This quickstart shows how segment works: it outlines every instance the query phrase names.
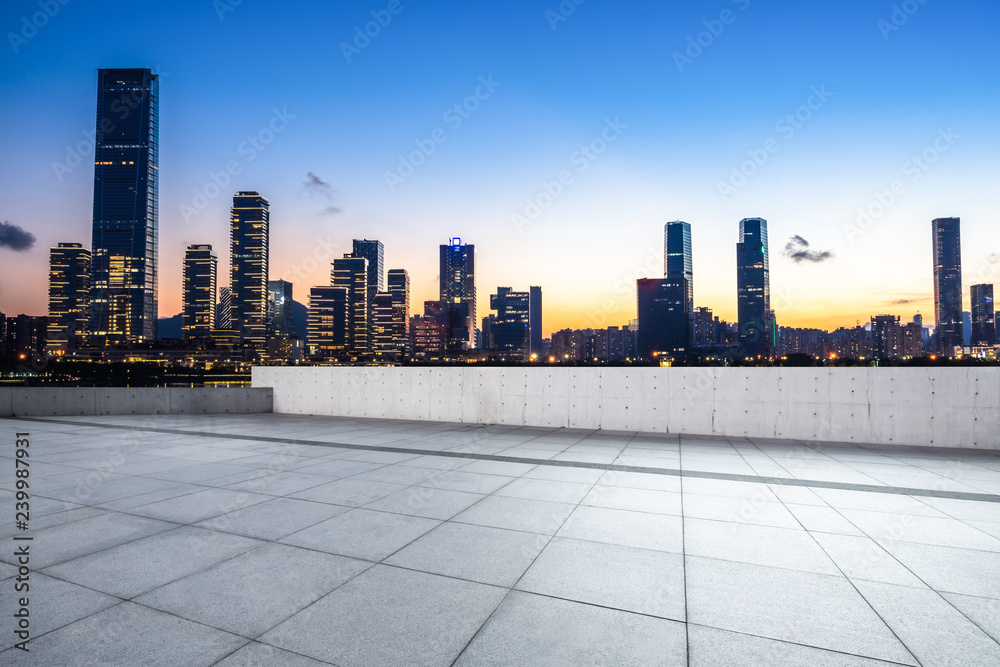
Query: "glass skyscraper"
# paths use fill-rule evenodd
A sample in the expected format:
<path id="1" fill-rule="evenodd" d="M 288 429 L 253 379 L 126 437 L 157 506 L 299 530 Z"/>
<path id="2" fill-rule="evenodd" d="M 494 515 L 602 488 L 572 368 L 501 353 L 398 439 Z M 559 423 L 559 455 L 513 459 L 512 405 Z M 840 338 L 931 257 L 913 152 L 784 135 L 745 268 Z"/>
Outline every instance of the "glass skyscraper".
<path id="1" fill-rule="evenodd" d="M 772 342 L 772 319 L 770 307 L 769 264 L 767 221 L 761 218 L 741 219 L 739 240 L 737 247 L 737 285 L 739 332 L 739 356 L 769 358 L 774 352 Z"/>
<path id="2" fill-rule="evenodd" d="M 954 348 L 963 344 L 964 336 L 962 304 L 963 300 L 962 281 L 960 223 L 960 218 L 939 218 L 932 221 L 934 276 L 935 321 L 936 350 L 940 354 L 949 356 L 954 354 Z"/>
<path id="3" fill-rule="evenodd" d="M 231 275 L 230 284 L 232 304 L 231 311 L 231 328 L 238 332 L 242 342 L 261 350 L 266 343 L 269 257 L 269 201 L 255 191 L 242 191 L 234 196 L 231 212 Z"/>
<path id="4" fill-rule="evenodd" d="M 971 320 L 972 330 L 970 343 L 974 346 L 993 346 L 996 341 L 994 301 L 994 286 L 990 284 L 980 284 L 971 286 Z"/>
<path id="5" fill-rule="evenodd" d="M 689 312 L 693 313 L 694 309 L 693 288 L 693 268 L 691 230 L 690 224 L 682 221 L 675 221 L 666 223 L 664 230 L 664 278 L 671 279 L 683 279 L 687 281 L 687 293 Z"/>
<path id="6" fill-rule="evenodd" d="M 51 248 L 50 253 L 47 352 L 62 354 L 74 351 L 86 343 L 89 324 L 89 305 L 91 282 L 91 252 L 78 243 L 59 243 L 57 247 Z"/>
<path id="7" fill-rule="evenodd" d="M 453 238 L 448 245 L 440 245 L 440 270 L 439 274 L 440 292 L 440 302 L 452 304 L 464 303 L 467 309 L 462 309 L 467 320 L 465 327 L 467 334 L 461 336 L 466 350 L 475 348 L 476 338 L 476 295 L 475 272 L 475 245 L 461 243 L 461 238 Z M 456 349 L 450 340 L 448 349 Z"/>
<path id="8" fill-rule="evenodd" d="M 362 240 L 354 239 L 352 256 L 357 257 L 363 257 L 368 260 L 368 292 L 369 304 L 372 304 L 377 293 L 386 291 L 384 252 L 384 247 L 380 240 Z"/>
<path id="9" fill-rule="evenodd" d="M 347 326 L 347 343 L 349 351 L 355 355 L 364 355 L 370 351 L 370 312 L 368 293 L 368 260 L 364 257 L 358 257 L 348 253 L 342 258 L 334 260 L 331 275 L 331 285 L 347 290 L 348 313 Z"/>
<path id="10" fill-rule="evenodd" d="M 153 342 L 157 339 L 158 183 L 158 77 L 148 69 L 98 69 L 98 78 L 94 179 L 90 335 L 96 344 Z"/>
<path id="11" fill-rule="evenodd" d="M 638 353 L 640 357 L 648 358 L 680 359 L 690 354 L 692 327 L 686 305 L 688 289 L 685 279 L 641 279 L 637 281 Z"/>
<path id="12" fill-rule="evenodd" d="M 293 311 L 293 283 L 282 280 L 268 281 L 268 326 L 267 333 L 268 337 L 291 338 L 296 336 Z"/>
<path id="13" fill-rule="evenodd" d="M 210 244 L 188 246 L 183 263 L 183 338 L 208 340 L 216 328 L 217 270 L 217 255 Z"/>

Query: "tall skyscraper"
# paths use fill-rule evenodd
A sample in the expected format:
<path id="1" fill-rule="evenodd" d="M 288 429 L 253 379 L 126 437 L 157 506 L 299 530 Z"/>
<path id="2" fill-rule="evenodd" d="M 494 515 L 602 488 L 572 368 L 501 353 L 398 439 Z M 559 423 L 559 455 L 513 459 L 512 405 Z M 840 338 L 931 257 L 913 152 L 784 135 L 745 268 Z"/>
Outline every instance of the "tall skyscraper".
<path id="1" fill-rule="evenodd" d="M 772 320 L 770 306 L 769 273 L 769 261 L 767 221 L 761 218 L 741 219 L 739 240 L 737 247 L 738 312 L 740 356 L 766 358 L 772 356 Z"/>
<path id="2" fill-rule="evenodd" d="M 335 358 L 344 356 L 347 352 L 349 343 L 348 336 L 348 311 L 349 307 L 348 290 L 342 287 L 322 286 L 310 289 L 308 312 L 307 343 L 309 355 L 324 358 Z"/>
<path id="3" fill-rule="evenodd" d="M 530 354 L 541 355 L 545 353 L 543 330 L 542 309 L 542 291 L 540 286 L 529 286 L 530 304 L 529 322 L 530 338 Z"/>
<path id="4" fill-rule="evenodd" d="M 363 257 L 368 260 L 368 288 L 369 304 L 372 304 L 377 293 L 386 291 L 386 284 L 384 254 L 383 244 L 377 240 L 362 240 L 354 239 L 352 257 Z"/>
<path id="5" fill-rule="evenodd" d="M 188 246 L 183 263 L 183 330 L 183 338 L 188 339 L 209 339 L 216 328 L 217 268 L 217 255 L 210 244 Z"/>
<path id="6" fill-rule="evenodd" d="M 91 276 L 91 252 L 78 243 L 60 243 L 50 250 L 47 349 L 48 354 L 64 354 L 74 351 L 86 343 L 89 329 Z"/>
<path id="7" fill-rule="evenodd" d="M 934 276 L 935 320 L 936 351 L 941 355 L 953 355 L 954 348 L 963 344 L 962 287 L 960 218 L 939 218 L 932 221 Z"/>
<path id="8" fill-rule="evenodd" d="M 230 286 L 232 297 L 232 329 L 238 332 L 243 343 L 262 350 L 266 341 L 268 286 L 269 226 L 269 201 L 255 191 L 242 191 L 234 196 L 231 212 L 231 273 Z"/>
<path id="9" fill-rule="evenodd" d="M 394 336 L 394 343 L 399 350 L 401 358 L 405 358 L 409 354 L 410 340 L 410 281 L 407 271 L 403 269 L 396 269 L 388 271 L 388 292 L 392 295 L 395 323 Z"/>
<path id="10" fill-rule="evenodd" d="M 994 302 L 994 286 L 990 284 L 980 284 L 971 286 L 971 318 L 972 330 L 970 344 L 974 346 L 991 346 L 995 344 L 996 338 Z"/>
<path id="11" fill-rule="evenodd" d="M 296 336 L 293 312 L 293 284 L 283 280 L 268 281 L 268 322 L 267 333 L 268 337 L 289 338 Z"/>
<path id="12" fill-rule="evenodd" d="M 637 281 L 638 345 L 638 355 L 643 358 L 662 358 L 676 359 L 686 357 L 690 352 L 692 344 L 691 336 L 692 326 L 687 308 L 687 287 L 685 279 L 665 279 L 641 279 Z"/>
<path id="13" fill-rule="evenodd" d="M 690 223 L 681 221 L 675 221 L 666 223 L 664 230 L 664 278 L 671 279 L 683 279 L 687 281 L 687 296 L 689 304 L 689 312 L 694 313 L 693 282 L 693 261 Z"/>
<path id="14" fill-rule="evenodd" d="M 462 244 L 461 238 L 453 238 L 448 245 L 440 245 L 440 301 L 450 303 L 466 303 L 467 317 L 466 327 L 468 336 L 462 335 L 466 350 L 475 348 L 476 332 L 476 321 L 475 246 L 470 244 Z M 454 349 L 453 345 L 449 344 L 449 349 Z"/>
<path id="15" fill-rule="evenodd" d="M 369 323 L 370 313 L 368 295 L 368 260 L 364 257 L 357 257 L 347 253 L 343 258 L 335 259 L 332 266 L 331 281 L 333 286 L 347 289 L 348 311 L 348 348 L 351 353 L 357 355 L 367 354 L 370 350 Z"/>
<path id="16" fill-rule="evenodd" d="M 158 77 L 148 69 L 98 69 L 93 216 L 90 334 L 97 344 L 155 342 L 157 338 L 158 294 Z"/>
<path id="17" fill-rule="evenodd" d="M 903 329 L 900 325 L 900 317 L 891 315 L 880 315 L 871 318 L 872 346 L 873 357 L 877 359 L 897 359 L 904 356 L 904 336 Z"/>

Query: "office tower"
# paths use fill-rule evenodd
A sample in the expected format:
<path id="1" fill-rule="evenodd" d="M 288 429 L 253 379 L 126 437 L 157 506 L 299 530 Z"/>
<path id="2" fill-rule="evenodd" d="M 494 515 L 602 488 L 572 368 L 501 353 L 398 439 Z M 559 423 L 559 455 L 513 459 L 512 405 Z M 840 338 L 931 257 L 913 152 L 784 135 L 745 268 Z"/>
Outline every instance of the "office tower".
<path id="1" fill-rule="evenodd" d="M 954 353 L 954 348 L 963 344 L 962 293 L 960 218 L 939 218 L 932 221 L 934 276 L 935 321 L 936 349 L 939 354 L 950 356 Z"/>
<path id="2" fill-rule="evenodd" d="M 372 304 L 377 293 L 386 291 L 386 282 L 383 244 L 377 240 L 362 240 L 354 239 L 352 257 L 363 257 L 368 260 L 368 272 L 367 276 L 369 305 Z"/>
<path id="3" fill-rule="evenodd" d="M 291 338 L 296 336 L 293 311 L 293 284 L 283 280 L 268 281 L 268 321 L 267 334 L 269 338 Z"/>
<path id="4" fill-rule="evenodd" d="M 334 260 L 331 276 L 331 282 L 333 286 L 346 289 L 348 302 L 348 334 L 347 343 L 349 351 L 356 356 L 366 354 L 370 351 L 369 338 L 368 263 L 366 258 L 347 254 L 342 258 Z"/>
<path id="5" fill-rule="evenodd" d="M 407 271 L 403 269 L 395 269 L 388 272 L 388 291 L 393 297 L 393 305 L 395 309 L 396 324 L 395 341 L 401 353 L 401 358 L 405 358 L 409 354 L 410 340 L 410 281 Z"/>
<path id="6" fill-rule="evenodd" d="M 376 295 L 373 303 L 371 320 L 372 350 L 376 361 L 385 362 L 397 362 L 402 360 L 403 349 L 399 345 L 399 336 L 403 328 L 398 318 L 392 293 L 386 292 L 381 292 Z"/>
<path id="7" fill-rule="evenodd" d="M 767 228 L 767 221 L 761 218 L 741 219 L 739 240 L 737 247 L 738 309 L 740 356 L 767 358 L 773 356 L 769 282 L 769 258 Z"/>
<path id="8" fill-rule="evenodd" d="M 23 313 L 14 318 L 7 318 L 8 353 L 20 358 L 21 360 L 44 354 L 47 342 L 48 316 L 30 316 Z"/>
<path id="9" fill-rule="evenodd" d="M 90 312 L 89 308 L 91 283 L 91 252 L 78 243 L 60 243 L 50 250 L 50 265 L 49 274 L 47 352 L 51 354 L 66 354 L 79 348 L 87 342 Z"/>
<path id="10" fill-rule="evenodd" d="M 228 287 L 221 287 L 219 291 L 219 302 L 217 306 L 216 317 L 216 325 L 217 329 L 227 331 L 232 330 L 232 290 Z"/>
<path id="11" fill-rule="evenodd" d="M 666 223 L 664 230 L 664 278 L 674 280 L 683 279 L 687 281 L 687 309 L 690 315 L 690 320 L 693 327 L 694 321 L 693 274 L 693 266 L 691 232 L 690 224 L 682 221 Z"/>
<path id="12" fill-rule="evenodd" d="M 188 339 L 209 339 L 216 327 L 217 267 L 217 255 L 209 244 L 188 246 L 183 263 L 183 286 L 182 290 L 183 312 L 183 338 Z"/>
<path id="13" fill-rule="evenodd" d="M 444 351 L 451 359 L 458 359 L 468 348 L 466 334 L 468 330 L 469 312 L 467 302 L 425 301 L 424 306 L 424 320 L 430 320 L 437 323 L 445 335 L 444 346 Z"/>
<path id="14" fill-rule="evenodd" d="M 242 191 L 234 196 L 231 211 L 231 275 L 230 284 L 232 303 L 231 328 L 239 333 L 241 341 L 251 347 L 262 349 L 266 341 L 269 253 L 269 201 L 255 191 Z"/>
<path id="15" fill-rule="evenodd" d="M 0 312 L 0 358 L 7 356 L 7 319 L 4 313 Z"/>
<path id="16" fill-rule="evenodd" d="M 412 340 L 411 345 L 413 359 L 422 362 L 439 362 L 445 359 L 447 335 L 445 327 L 441 325 L 437 319 L 430 317 L 415 315 L 412 320 L 410 327 Z"/>
<path id="17" fill-rule="evenodd" d="M 158 212 L 158 77 L 148 69 L 99 69 L 96 120 L 90 319 L 89 334 L 97 344 L 155 342 L 157 338 Z"/>
<path id="18" fill-rule="evenodd" d="M 328 359 L 346 356 L 349 344 L 348 328 L 349 312 L 349 292 L 347 288 L 331 286 L 320 286 L 310 289 L 308 312 L 307 339 L 308 352 L 312 356 Z"/>
<path id="19" fill-rule="evenodd" d="M 903 358 L 919 358 L 923 356 L 923 329 L 921 323 L 914 322 L 902 326 L 903 350 Z"/>
<path id="20" fill-rule="evenodd" d="M 975 346 L 991 346 L 995 344 L 996 338 L 994 302 L 994 289 L 992 284 L 980 284 L 971 286 L 971 322 L 972 328 L 970 345 Z"/>
<path id="21" fill-rule="evenodd" d="M 713 310 L 709 308 L 701 307 L 694 310 L 694 327 L 693 346 L 705 346 L 714 345 L 719 342 L 718 327 L 719 329 L 719 319 L 713 316 Z"/>
<path id="22" fill-rule="evenodd" d="M 541 355 L 545 353 L 545 349 L 543 334 L 542 311 L 542 291 L 540 286 L 529 286 L 530 304 L 529 324 L 530 336 L 530 354 Z"/>
<path id="23" fill-rule="evenodd" d="M 515 292 L 509 287 L 497 287 L 497 294 L 490 296 L 490 308 L 498 312 L 489 321 L 491 343 L 495 351 L 503 358 L 526 360 L 530 357 L 530 340 L 531 292 Z"/>
<path id="24" fill-rule="evenodd" d="M 453 329 L 453 333 L 462 336 L 461 341 L 467 350 L 474 348 L 476 343 L 476 296 L 475 273 L 475 245 L 463 244 L 459 238 L 452 238 L 449 245 L 440 245 L 440 302 L 461 303 L 466 304 L 468 316 L 465 326 L 467 335 Z M 449 343 L 449 349 L 455 349 L 455 343 Z"/>
<path id="25" fill-rule="evenodd" d="M 690 352 L 692 327 L 687 306 L 687 287 L 685 279 L 665 279 L 641 279 L 637 281 L 638 321 L 638 355 L 643 358 L 659 358 L 676 359 L 685 357 Z"/>
<path id="26" fill-rule="evenodd" d="M 897 359 L 903 356 L 904 343 L 903 330 L 898 316 L 886 315 L 880 315 L 871 318 L 872 345 L 872 356 L 877 359 Z"/>

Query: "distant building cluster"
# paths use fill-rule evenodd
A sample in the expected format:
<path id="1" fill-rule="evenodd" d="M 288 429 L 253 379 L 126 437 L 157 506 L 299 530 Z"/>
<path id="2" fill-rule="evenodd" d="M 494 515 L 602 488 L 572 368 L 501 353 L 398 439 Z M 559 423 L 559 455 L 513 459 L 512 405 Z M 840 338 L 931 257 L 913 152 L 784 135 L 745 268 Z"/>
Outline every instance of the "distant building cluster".
<path id="1" fill-rule="evenodd" d="M 149 358 L 185 363 L 247 362 L 382 363 L 671 363 L 711 360 L 767 361 L 799 354 L 819 359 L 892 360 L 924 357 L 998 356 L 998 322 L 993 285 L 982 280 L 970 287 L 971 310 L 964 312 L 960 219 L 940 218 L 932 221 L 935 324 L 932 332 L 919 314 L 906 324 L 893 314 L 874 315 L 863 325 L 829 331 L 780 327 L 771 304 L 768 227 L 763 217 L 740 220 L 736 248 L 738 321 L 720 321 L 709 307 L 695 307 L 691 224 L 681 220 L 664 226 L 663 277 L 637 280 L 636 318 L 625 325 L 597 329 L 561 330 L 544 339 L 542 287 L 533 285 L 522 291 L 500 285 L 490 297 L 490 314 L 477 314 L 476 248 L 456 237 L 439 246 L 439 290 L 438 299 L 424 302 L 421 314 L 411 314 L 410 276 L 404 268 L 386 270 L 384 245 L 380 240 L 354 239 L 351 252 L 331 262 L 329 283 L 309 288 L 305 326 L 296 327 L 293 284 L 269 278 L 270 204 L 258 191 L 237 191 L 230 210 L 229 286 L 220 286 L 217 252 L 208 244 L 188 245 L 183 261 L 181 338 L 165 346 L 158 331 L 159 83 L 150 69 L 98 69 L 92 244 L 60 243 L 49 251 L 48 317 L 0 316 L 0 355 L 10 357 L 71 356 L 101 360 Z"/>

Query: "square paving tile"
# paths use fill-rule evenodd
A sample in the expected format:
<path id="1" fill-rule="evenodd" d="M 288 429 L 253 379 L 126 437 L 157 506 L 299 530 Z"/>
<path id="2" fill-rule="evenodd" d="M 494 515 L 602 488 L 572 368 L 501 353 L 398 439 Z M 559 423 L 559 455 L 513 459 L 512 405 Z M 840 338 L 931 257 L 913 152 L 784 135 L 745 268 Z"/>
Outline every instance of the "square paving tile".
<path id="1" fill-rule="evenodd" d="M 406 488 L 404 485 L 354 479 L 339 480 L 289 495 L 291 498 L 321 502 L 347 506 L 358 507 L 374 501 Z"/>
<path id="2" fill-rule="evenodd" d="M 570 504 L 491 495 L 485 498 L 467 510 L 454 517 L 454 521 L 551 535 L 556 533 L 573 511 L 574 506 Z"/>
<path id="3" fill-rule="evenodd" d="M 573 538 L 645 549 L 683 553 L 682 526 L 682 518 L 675 516 L 592 507 L 581 506 L 576 509 L 557 534 L 561 537 Z"/>
<path id="4" fill-rule="evenodd" d="M 801 667 L 805 665 L 812 667 L 886 667 L 899 664 L 877 660 L 780 641 L 691 624 L 688 629 L 689 645 L 689 667 L 733 667 L 743 665 L 766 665 L 770 667 Z"/>
<path id="5" fill-rule="evenodd" d="M 840 571 L 806 531 L 747 524 L 685 518 L 685 552 L 690 555 L 798 570 L 820 574 L 839 575 Z"/>
<path id="6" fill-rule="evenodd" d="M 266 540 L 274 541 L 308 527 L 349 511 L 350 507 L 286 498 L 276 498 L 211 518 L 196 524 L 200 527 Z"/>
<path id="7" fill-rule="evenodd" d="M 456 666 L 535 666 L 674 665 L 684 664 L 686 657 L 685 627 L 682 623 L 515 591 L 508 597 L 462 654 Z"/>
<path id="8" fill-rule="evenodd" d="M 373 665 L 441 666 L 450 664 L 504 598 L 505 589 L 455 579 L 379 565 L 367 571 L 264 635 L 260 641 L 291 651 L 346 667 L 367 667 Z"/>
<path id="9" fill-rule="evenodd" d="M 368 504 L 364 508 L 382 511 L 444 520 L 449 519 L 482 499 L 484 495 L 424 487 L 413 486 Z"/>
<path id="10" fill-rule="evenodd" d="M 371 563 L 279 544 L 269 544 L 222 562 L 216 566 L 161 587 L 136 599 L 139 603 L 239 635 L 253 639 L 273 627 L 370 567 Z"/>
<path id="11" fill-rule="evenodd" d="M 612 608 L 681 621 L 685 620 L 684 561 L 682 555 L 592 542 L 587 542 L 556 537 L 551 541 L 517 585 L 520 590 Z"/>
<path id="12" fill-rule="evenodd" d="M 548 541 L 547 536 L 483 526 L 448 522 L 441 525 L 413 542 L 386 560 L 387 564 L 499 586 L 512 587 L 531 564 Z"/>
<path id="13" fill-rule="evenodd" d="M 355 509 L 285 537 L 280 542 L 292 545 L 377 562 L 385 558 L 437 526 L 441 522 L 425 518 L 380 512 L 363 509 Z"/>
<path id="14" fill-rule="evenodd" d="M 193 493 L 132 508 L 127 512 L 141 516 L 184 524 L 190 524 L 269 500 L 270 496 L 223 489 L 207 489 Z"/>

